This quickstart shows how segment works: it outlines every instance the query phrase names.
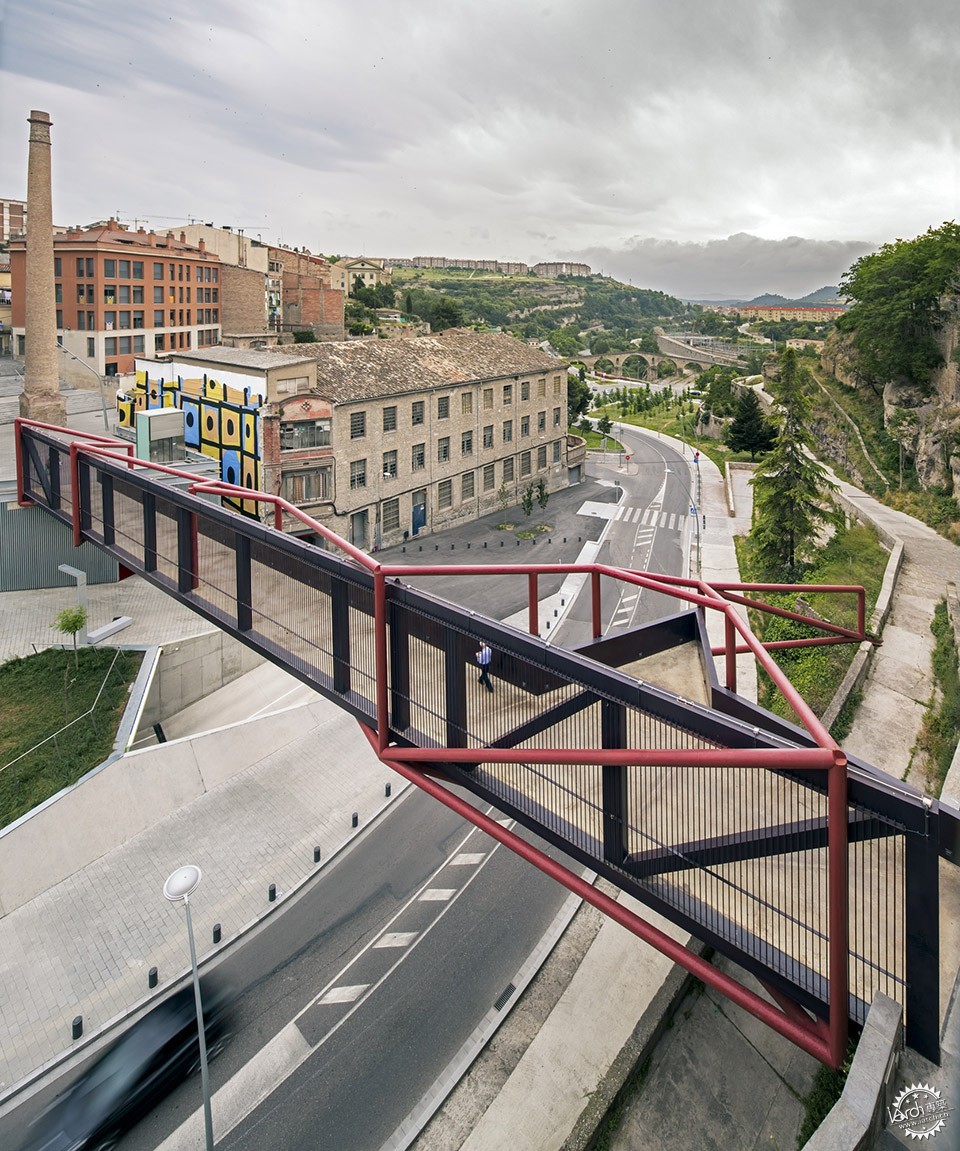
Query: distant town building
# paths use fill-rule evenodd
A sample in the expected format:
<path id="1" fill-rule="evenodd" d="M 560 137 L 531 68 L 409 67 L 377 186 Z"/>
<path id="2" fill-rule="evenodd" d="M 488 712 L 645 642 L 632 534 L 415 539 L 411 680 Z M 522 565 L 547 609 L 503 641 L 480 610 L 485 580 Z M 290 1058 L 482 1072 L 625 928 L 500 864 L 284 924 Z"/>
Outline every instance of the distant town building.
<path id="1" fill-rule="evenodd" d="M 391 282 L 392 274 L 391 268 L 384 260 L 364 257 L 340 259 L 332 267 L 332 285 L 341 290 L 346 297 L 353 291 L 359 279 L 361 287 L 373 287 Z"/>
<path id="2" fill-rule="evenodd" d="M 388 263 L 393 267 L 434 269 L 479 270 L 491 271 L 506 275 L 521 275 L 527 273 L 528 267 L 525 263 L 478 259 L 419 256 L 411 258 L 391 258 Z"/>
<path id="3" fill-rule="evenodd" d="M 220 260 L 214 253 L 207 252 L 202 239 L 196 247 L 188 244 L 184 233 L 159 235 L 141 228 L 133 232 L 114 219 L 92 227 L 54 234 L 54 265 L 57 341 L 71 356 L 61 358 L 60 375 L 84 387 L 90 387 L 89 372 L 82 371 L 81 364 L 97 375 L 122 375 L 134 371 L 134 357 L 213 346 L 220 341 Z M 26 343 L 25 320 L 25 291 L 26 245 L 23 238 L 14 238 L 10 243 L 13 355 L 24 356 Z"/>
<path id="4" fill-rule="evenodd" d="M 583 263 L 561 262 L 541 262 L 532 266 L 530 271 L 538 276 L 553 278 L 563 275 L 579 277 L 587 277 L 591 275 L 591 267 Z"/>
<path id="5" fill-rule="evenodd" d="M 340 340 L 344 338 L 344 303 L 347 293 L 342 287 L 340 277 L 335 268 L 322 256 L 311 253 L 305 248 L 297 250 L 271 246 L 269 250 L 271 282 L 275 285 L 276 296 L 271 298 L 271 325 L 284 332 L 311 331 L 317 340 L 325 339 Z"/>
<path id="6" fill-rule="evenodd" d="M 12 237 L 21 235 L 26 231 L 27 211 L 27 201 L 4 199 L 0 201 L 0 243 L 6 245 Z"/>
<path id="7" fill-rule="evenodd" d="M 833 321 L 848 309 L 839 305 L 817 305 L 805 306 L 783 305 L 743 305 L 704 305 L 705 310 L 731 316 L 739 315 L 742 319 L 778 322 L 788 320 L 820 323 Z"/>
<path id="8" fill-rule="evenodd" d="M 118 404 L 122 423 L 132 425 L 137 410 L 174 405 L 184 410 L 186 446 L 219 460 L 222 479 L 245 487 L 279 493 L 361 548 L 376 548 L 488 513 L 498 506 L 498 489 L 504 484 L 512 500 L 542 478 L 550 491 L 580 478 L 581 459 L 567 456 L 567 374 L 559 360 L 508 336 L 456 330 L 417 339 L 328 342 L 273 349 L 216 348 L 179 354 L 166 362 L 138 359 L 136 394 Z M 254 501 L 238 500 L 239 510 L 258 515 Z M 286 529 L 304 535 L 303 525 L 291 518 Z"/>

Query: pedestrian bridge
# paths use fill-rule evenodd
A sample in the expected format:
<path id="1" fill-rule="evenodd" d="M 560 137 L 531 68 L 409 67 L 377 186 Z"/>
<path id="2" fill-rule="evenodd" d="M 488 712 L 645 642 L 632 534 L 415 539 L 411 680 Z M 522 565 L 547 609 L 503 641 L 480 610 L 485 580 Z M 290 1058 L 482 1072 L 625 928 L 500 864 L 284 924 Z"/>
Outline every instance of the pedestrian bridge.
<path id="1" fill-rule="evenodd" d="M 904 1004 L 907 1042 L 927 1057 L 939 1061 L 938 857 L 956 859 L 958 813 L 843 754 L 736 611 L 745 604 L 807 622 L 814 637 L 781 644 L 858 642 L 866 638 L 863 589 L 825 587 L 850 607 L 847 627 L 766 605 L 759 597 L 776 585 L 715 584 L 595 565 L 485 565 L 435 568 L 380 564 L 281 499 L 133 459 L 130 444 L 19 419 L 15 426 L 20 503 L 34 503 L 72 528 L 75 543 L 92 541 L 136 573 L 293 674 L 355 717 L 381 760 L 827 1064 L 840 1065 L 850 1026 L 859 1027 L 877 990 Z M 601 636 L 601 581 L 625 582 L 673 596 L 678 611 L 667 619 L 566 652 L 538 639 L 538 579 L 559 570 L 583 573 L 591 584 L 594 637 Z M 404 579 L 440 573 L 474 579 L 507 575 L 527 582 L 530 635 L 405 584 Z M 580 878 L 586 866 L 756 976 L 767 994 L 759 996 Z M 796 720 L 788 724 L 736 693 L 736 655 L 750 651 L 790 703 Z M 656 662 L 681 650 L 700 667 L 705 692 L 698 701 L 656 682 Z M 485 816 L 470 797 L 488 803 L 564 853 L 570 864 L 563 867 L 526 837 Z M 274 527 L 221 506 L 240 497 L 273 507 Z M 492 647 L 493 695 L 477 683 L 475 653 L 482 640 Z M 305 522 L 325 546 L 311 546 L 277 529 L 284 513 Z M 705 621 L 709 612 L 722 619 L 723 644 L 712 650 Z"/>

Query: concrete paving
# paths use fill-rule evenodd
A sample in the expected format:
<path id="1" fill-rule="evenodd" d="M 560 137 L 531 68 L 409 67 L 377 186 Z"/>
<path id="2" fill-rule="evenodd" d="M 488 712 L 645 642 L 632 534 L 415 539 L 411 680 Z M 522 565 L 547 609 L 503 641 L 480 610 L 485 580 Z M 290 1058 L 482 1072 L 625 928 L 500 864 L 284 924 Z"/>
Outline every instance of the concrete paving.
<path id="1" fill-rule="evenodd" d="M 287 892 L 313 874 L 312 846 L 320 843 L 325 859 L 352 834 L 344 814 L 360 809 L 366 822 L 384 805 L 384 781 L 399 782 L 374 760 L 352 721 L 313 701 L 318 732 L 338 750 L 327 763 L 352 763 L 351 773 L 318 770 L 315 738 L 276 753 L 0 921 L 0 1020 L 14 1042 L 3 1044 L 0 1095 L 56 1060 L 69 1045 L 70 1020 L 82 1011 L 88 1033 L 125 1013 L 144 999 L 148 966 L 158 965 L 165 981 L 184 967 L 176 910 L 163 902 L 160 892 L 165 875 L 190 858 L 204 869 L 204 883 L 195 903 L 198 936 L 208 938 L 212 922 L 223 922 L 225 941 L 263 916 L 268 882 Z M 431 1144 L 438 1148 L 561 1147 L 563 1122 L 527 1124 L 519 1141 L 513 1134 L 528 1112 L 559 1119 L 601 1092 L 605 1071 L 624 1051 L 623 1035 L 653 1010 L 662 1025 L 672 1004 L 657 994 L 672 974 L 663 960 L 615 924 L 608 923 L 583 933 L 585 957 L 577 973 L 551 996 L 534 1043 L 526 1045 L 500 1079 L 495 1097 L 465 1111 L 460 1126 L 469 1139 Z M 610 1147 L 793 1147 L 798 1102 L 813 1071 L 813 1062 L 706 992 L 683 1008 L 651 1061 L 645 1084 Z M 907 540 L 907 564 L 918 568 L 896 629 L 883 647 L 915 674 L 903 699 L 922 698 L 924 647 L 916 644 L 917 629 L 946 571 L 956 572 L 957 550 L 916 524 Z M 164 643 L 204 630 L 194 616 L 139 579 L 89 590 L 93 623 L 126 613 L 135 623 L 115 641 Z M 731 530 L 749 524 L 749 490 L 739 476 L 735 488 L 736 517 L 731 524 L 720 475 L 704 460 L 704 501 L 709 527 L 701 540 L 704 578 L 737 578 Z M 0 595 L 0 659 L 50 643 L 49 621 L 72 600 L 73 590 Z M 246 698 L 296 701 L 299 684 L 271 678 L 258 683 Z M 172 726 L 187 739 L 206 723 L 202 703 Z M 8 430 L 0 413 L 0 480 L 11 475 Z M 902 764 L 901 752 L 887 741 L 865 756 L 888 771 L 889 755 Z M 440 1112 L 416 1145 L 427 1149 L 444 1123 Z M 888 688 L 898 683 L 895 671 L 874 671 Z M 250 810 L 257 811 L 258 837 L 249 836 Z M 96 431 L 97 406 L 81 419 Z M 609 979 L 617 978 L 617 995 L 607 996 Z M 749 695 L 751 682 L 743 677 L 739 689 Z M 564 502 L 551 501 L 551 517 Z"/>

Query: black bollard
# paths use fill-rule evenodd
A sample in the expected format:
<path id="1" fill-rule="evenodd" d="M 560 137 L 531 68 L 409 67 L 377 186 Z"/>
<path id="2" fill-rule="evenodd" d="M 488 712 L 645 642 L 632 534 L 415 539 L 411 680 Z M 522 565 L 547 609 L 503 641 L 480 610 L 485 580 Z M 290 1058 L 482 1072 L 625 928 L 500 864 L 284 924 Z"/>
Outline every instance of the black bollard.
<path id="1" fill-rule="evenodd" d="M 313 859 L 314 863 L 318 863 L 321 859 L 321 849 L 319 846 L 315 846 L 313 852 Z"/>
<path id="2" fill-rule="evenodd" d="M 273 903 L 276 899 L 276 884 L 271 883 L 268 888 L 268 901 Z"/>
<path id="3" fill-rule="evenodd" d="M 392 786 L 390 782 L 385 783 L 385 797 L 390 797 L 392 790 Z"/>
<path id="4" fill-rule="evenodd" d="M 214 944 L 219 944 L 222 936 L 221 924 L 219 922 L 214 924 L 212 932 L 212 940 Z"/>
<path id="5" fill-rule="evenodd" d="M 359 821 L 359 817 L 357 812 L 353 812 L 352 817 L 351 824 L 352 828 L 357 828 Z"/>
<path id="6" fill-rule="evenodd" d="M 148 970 L 148 987 L 152 989 L 156 987 L 158 983 L 158 968 L 155 965 Z"/>
<path id="7" fill-rule="evenodd" d="M 78 1015 L 72 1020 L 72 1039 L 75 1040 L 79 1039 L 82 1035 L 83 1031 L 83 1021 L 82 1016 Z"/>

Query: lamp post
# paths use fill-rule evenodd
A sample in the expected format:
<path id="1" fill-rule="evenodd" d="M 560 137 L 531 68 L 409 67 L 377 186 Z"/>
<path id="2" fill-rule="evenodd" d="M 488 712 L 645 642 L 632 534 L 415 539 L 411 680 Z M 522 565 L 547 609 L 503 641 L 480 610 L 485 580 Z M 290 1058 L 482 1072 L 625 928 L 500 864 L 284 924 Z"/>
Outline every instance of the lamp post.
<path id="1" fill-rule="evenodd" d="M 88 364 L 61 344 L 58 344 L 58 349 L 97 377 L 99 387 L 104 429 L 105 434 L 109 435 L 109 429 L 104 387 L 103 377 Z"/>
<path id="2" fill-rule="evenodd" d="M 702 569 L 700 518 L 697 503 L 688 484 L 684 484 L 689 504 L 690 513 L 693 517 L 695 521 L 696 540 L 697 548 L 697 570 L 699 575 Z M 672 474 L 680 478 L 679 473 L 668 467 L 666 470 L 668 474 Z"/>
<path id="3" fill-rule="evenodd" d="M 198 886 L 202 875 L 200 868 L 195 865 L 184 865 L 172 873 L 164 883 L 163 896 L 171 902 L 182 902 L 185 908 L 197 1017 L 205 1127 L 206 1151 L 213 1151 L 214 1146 L 204 1023 L 199 979 L 189 899 Z"/>

